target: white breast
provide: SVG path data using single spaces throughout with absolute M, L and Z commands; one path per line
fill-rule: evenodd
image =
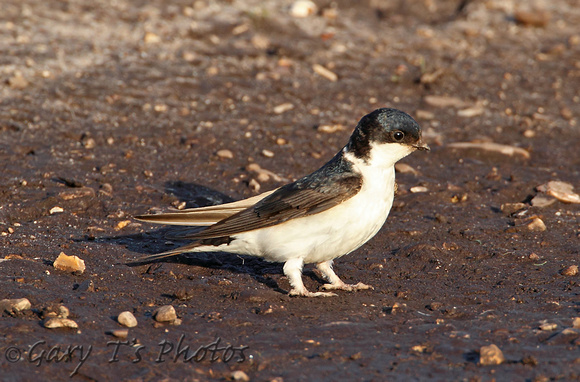
M 365 163 L 353 157 L 346 157 L 355 164 L 355 170 L 359 171 L 363 178 L 362 187 L 358 194 L 339 205 L 321 213 L 291 220 L 279 225 L 238 235 L 235 241 L 231 243 L 227 250 L 262 257 L 270 261 L 284 262 L 292 258 L 302 258 L 305 263 L 316 263 L 333 259 L 354 251 L 374 236 L 381 228 L 386 220 L 393 203 L 395 178 L 394 161 L 388 166 L 383 166 L 372 163 Z

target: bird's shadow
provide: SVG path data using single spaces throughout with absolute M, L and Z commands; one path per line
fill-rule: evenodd
M 283 275 L 283 263 L 272 263 L 256 257 L 239 255 L 225 252 L 197 253 L 182 254 L 171 257 L 147 261 L 140 261 L 138 257 L 125 265 L 133 267 L 166 263 L 176 263 L 213 269 L 227 270 L 236 273 L 247 274 L 257 281 L 280 293 L 286 293 L 270 275 Z M 168 237 L 188 231 L 192 233 L 204 229 L 201 227 L 163 227 L 140 233 L 100 237 L 86 237 L 80 241 L 89 241 L 104 243 L 112 243 L 123 246 L 132 252 L 144 255 L 144 257 L 173 249 L 191 242 L 186 240 L 178 240 L 172 239 L 168 242 Z M 172 195 L 182 202 L 186 202 L 186 208 L 202 207 L 212 205 L 217 205 L 234 201 L 231 197 L 199 184 L 178 181 L 165 183 L 165 192 Z M 305 271 L 304 275 L 320 283 L 324 282 L 314 271 Z

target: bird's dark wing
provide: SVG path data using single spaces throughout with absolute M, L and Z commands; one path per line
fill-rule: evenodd
M 332 187 L 311 187 L 307 185 L 296 183 L 289 184 L 281 188 L 252 207 L 242 211 L 211 226 L 201 232 L 191 235 L 188 239 L 205 239 L 225 237 L 261 228 L 272 226 L 293 219 L 321 212 L 333 207 L 352 197 L 361 189 L 361 179 L 357 176 L 345 176 L 333 182 Z

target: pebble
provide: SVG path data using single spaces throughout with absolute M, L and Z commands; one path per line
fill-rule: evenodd
M 511 215 L 523 209 L 527 206 L 525 203 L 505 203 L 500 206 L 502 212 L 507 215 Z
M 580 196 L 572 191 L 574 187 L 570 184 L 565 182 L 559 181 L 550 181 L 546 183 L 536 187 L 536 191 L 543 192 L 554 197 L 563 202 L 567 203 L 571 203 L 580 204 Z
M 531 222 L 527 225 L 527 228 L 531 231 L 541 232 L 542 231 L 546 231 L 546 226 L 543 221 L 539 218 L 535 217 L 537 218 L 533 218 Z
M 480 365 L 498 365 L 504 362 L 505 358 L 502 351 L 496 345 L 492 344 L 487 346 L 482 346 L 480 349 Z
M 60 213 L 64 212 L 64 209 L 62 207 L 56 206 L 52 208 L 51 208 L 49 212 L 51 215 L 56 213 Z
M 62 251 L 52 265 L 57 269 L 65 271 L 74 272 L 78 272 L 81 274 L 85 271 L 86 267 L 85 266 L 84 260 L 83 260 L 76 256 L 68 256 Z
M 431 120 L 435 118 L 435 114 L 432 112 L 424 110 L 417 110 L 415 113 L 417 118 L 420 119 L 427 120 Z
M 540 207 L 540 208 L 549 206 L 557 201 L 555 199 L 551 197 L 547 197 L 543 195 L 536 195 L 531 201 L 531 205 L 535 207 Z
M 396 162 L 395 167 L 396 172 L 403 173 L 411 173 L 414 175 L 418 175 L 418 171 L 416 170 L 411 166 L 405 163 L 397 163 Z
M 456 97 L 431 95 L 429 95 L 424 97 L 424 101 L 431 106 L 444 108 L 445 107 L 462 107 L 466 105 L 464 101 Z
M 115 225 L 115 230 L 117 230 L 117 231 L 122 229 L 129 225 L 131 222 L 131 220 L 124 220 L 119 222 L 118 222 L 116 226 Z
M 574 116 L 572 112 L 569 108 L 565 107 L 560 110 L 560 112 L 561 116 L 565 119 L 567 120 L 571 120 L 573 117 Z
M 233 159 L 234 157 L 233 152 L 227 149 L 222 149 L 218 151 L 216 153 L 218 157 L 226 159 Z
M 318 132 L 327 133 L 334 133 L 338 131 L 342 131 L 346 129 L 344 125 L 338 124 L 335 124 L 331 125 L 322 125 L 318 126 L 317 130 Z
M 574 319 L 573 317 L 572 323 L 572 327 L 576 329 L 580 329 L 580 317 L 575 317 Z
M 8 84 L 11 88 L 16 89 L 22 89 L 26 88 L 29 84 L 29 81 L 24 78 L 21 73 L 16 73 L 16 75 L 8 79 Z
M 132 313 L 128 311 L 123 311 L 125 312 L 120 313 L 117 319 L 118 323 L 129 328 L 136 327 L 138 323 L 136 318 L 135 317 Z
M 74 321 L 70 319 L 57 317 L 58 318 L 51 318 L 44 322 L 44 327 L 50 329 L 67 327 L 65 328 L 78 328 L 78 324 Z
M 176 311 L 172 305 L 166 305 L 157 309 L 154 313 L 154 317 L 157 322 L 171 322 L 177 319 Z
M 564 276 L 574 276 L 578 275 L 579 271 L 578 266 L 576 265 L 570 265 L 561 270 L 561 274 Z
M 544 322 L 542 322 L 539 327 L 541 331 L 552 331 L 557 329 L 558 325 L 554 323 Z
M 526 26 L 541 27 L 545 27 L 551 19 L 551 15 L 550 12 L 543 10 L 529 10 L 531 11 L 523 10 L 517 10 L 514 14 L 515 21 Z
M 161 42 L 161 37 L 156 34 L 152 32 L 146 32 L 144 36 L 144 42 L 147 44 L 152 44 Z
M 479 149 L 487 151 L 491 151 L 510 156 L 519 155 L 526 159 L 530 159 L 530 153 L 526 150 L 518 147 L 495 143 L 493 142 L 456 142 L 448 144 L 448 147 L 452 148 L 467 149 Z
M 94 196 L 95 192 L 92 188 L 88 187 L 81 187 L 83 188 L 79 188 L 68 190 L 63 191 L 58 194 L 59 197 L 64 200 L 70 200 L 88 196 Z
M 484 110 L 483 108 L 478 106 L 473 106 L 475 107 L 472 107 L 460 110 L 457 113 L 458 116 L 468 118 L 474 117 L 483 114 Z
M 540 256 L 534 253 L 531 253 L 528 257 L 529 259 L 533 261 L 537 261 L 540 260 Z
M 0 300 L 0 313 L 4 311 L 11 314 L 31 309 L 31 304 L 29 300 L 25 298 L 21 298 L 17 299 L 6 299 Z
M 263 150 L 262 150 L 261 154 L 266 157 L 269 158 L 275 157 L 274 156 L 275 154 L 271 150 L 265 149 Z
M 235 371 L 233 371 L 230 375 L 230 380 L 244 382 L 249 382 L 250 380 L 249 376 L 243 371 L 239 370 Z
M 274 107 L 273 110 L 275 114 L 281 114 L 283 113 L 291 110 L 294 109 L 294 105 L 291 103 L 284 103 Z
M 315 73 L 323 77 L 332 82 L 336 82 L 338 80 L 338 76 L 333 72 L 325 67 L 319 64 L 314 64 L 313 67 L 312 67 Z
M 317 13 L 318 9 L 317 5 L 313 2 L 309 0 L 299 0 L 294 2 L 290 8 L 290 15 L 296 18 L 304 18 L 313 15 Z
M 260 184 L 257 180 L 252 178 L 249 182 L 248 185 L 254 192 L 259 192 L 260 188 L 261 190 L 261 186 Z
M 76 290 L 79 292 L 94 292 L 95 290 L 94 284 L 92 280 L 86 280 L 79 284 Z
M 410 190 L 411 193 L 416 193 L 427 192 L 429 191 L 427 187 L 423 186 L 413 186 L 415 187 L 411 187 Z

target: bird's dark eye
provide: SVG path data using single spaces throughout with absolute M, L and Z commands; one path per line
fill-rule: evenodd
M 405 135 L 403 132 L 399 131 L 394 131 L 392 134 L 393 139 L 398 142 L 402 141 Z

